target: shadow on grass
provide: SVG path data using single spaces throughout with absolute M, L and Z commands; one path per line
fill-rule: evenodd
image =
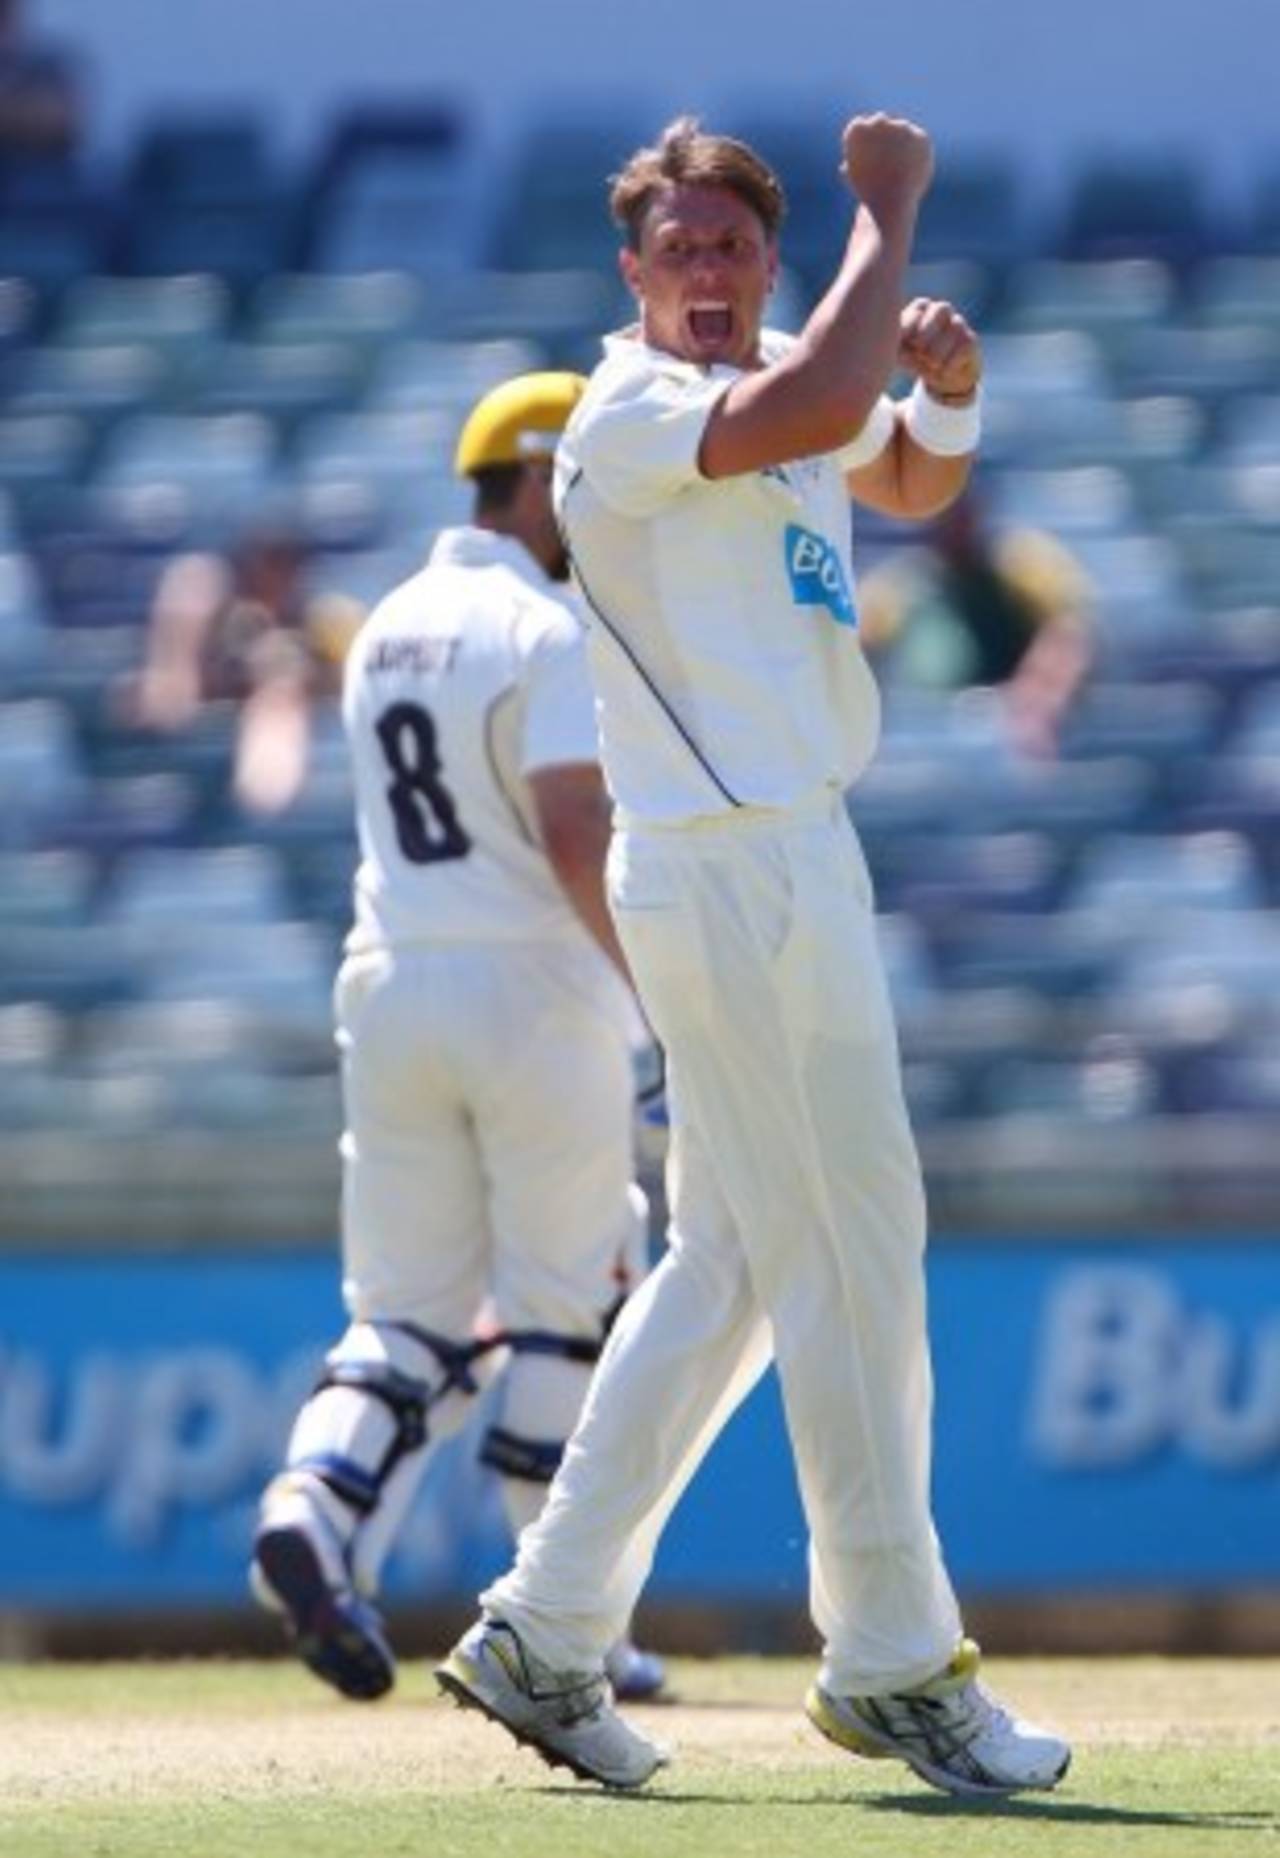
M 1273 1835 L 1280 1827 L 1280 1817 L 1267 1810 L 1213 1811 L 1201 1812 L 1159 1808 L 1124 1807 L 1063 1797 L 1032 1798 L 1020 1797 L 988 1801 L 937 1795 L 884 1793 L 861 1796 L 861 1803 L 875 1811 L 905 1813 L 928 1819 L 960 1814 L 975 1814 L 1026 1822 L 1045 1821 L 1065 1824 L 1181 1827 L 1190 1831 L 1247 1830 Z
M 1230 1812 L 1204 1812 L 1122 1807 L 1065 1798 L 984 1800 L 936 1794 L 892 1793 L 869 1794 L 839 1790 L 804 1795 L 753 1793 L 739 1795 L 664 1789 L 652 1792 L 603 1791 L 602 1796 L 622 1807 L 652 1810 L 664 1807 L 713 1806 L 736 1810 L 764 1807 L 804 1808 L 841 1806 L 883 1813 L 897 1813 L 932 1820 L 960 1817 L 982 1817 L 1016 1821 L 1083 1825 L 1182 1828 L 1188 1832 L 1243 1831 L 1274 1836 L 1280 1829 L 1280 1816 L 1270 1811 L 1250 1809 Z M 549 1787 L 538 1790 L 566 1797 L 566 1789 Z

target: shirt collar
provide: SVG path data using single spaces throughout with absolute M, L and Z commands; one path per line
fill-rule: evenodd
M 555 585 L 522 542 L 513 537 L 473 525 L 461 525 L 440 530 L 429 554 L 430 566 L 453 565 L 468 567 L 506 566 L 528 584 L 538 588 L 554 591 Z

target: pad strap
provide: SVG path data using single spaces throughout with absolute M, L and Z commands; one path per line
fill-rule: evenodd
M 403 1331 L 433 1356 L 442 1374 L 435 1386 L 386 1362 L 337 1361 L 327 1363 L 313 1390 L 313 1398 L 327 1388 L 349 1389 L 366 1395 L 387 1407 L 395 1427 L 378 1463 L 369 1468 L 334 1454 L 318 1454 L 292 1467 L 309 1471 L 355 1511 L 368 1516 L 377 1506 L 382 1488 L 401 1459 L 424 1446 L 429 1435 L 428 1418 L 431 1407 L 455 1389 L 473 1396 L 480 1390 L 470 1368 L 480 1352 L 474 1344 L 459 1344 L 411 1323 L 385 1323 L 384 1327 Z
M 531 1440 L 496 1425 L 487 1430 L 479 1452 L 480 1461 L 507 1477 L 542 1485 L 551 1484 L 564 1452 L 564 1442 Z

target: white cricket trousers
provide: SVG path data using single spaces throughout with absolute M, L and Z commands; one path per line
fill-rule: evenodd
M 671 829 L 622 823 L 610 855 L 610 899 L 641 996 L 667 1053 L 673 1090 L 669 1252 L 616 1324 L 542 1517 L 522 1534 L 515 1568 L 483 1595 L 483 1604 L 514 1624 L 537 1654 L 558 1668 L 591 1668 L 628 1623 L 670 1510 L 728 1417 L 775 1356 L 810 1538 L 811 1611 L 824 1641 L 823 1681 L 839 1693 L 880 1694 L 927 1679 L 953 1656 L 962 1628 L 930 1515 L 931 1390 L 923 1267 L 925 1212 L 920 1170 L 902 1094 L 895 1028 L 875 937 L 871 881 L 841 798 L 833 792 L 785 813 L 753 808 Z
M 467 1340 L 487 1296 L 502 1326 L 541 1328 L 569 1336 L 594 1336 L 618 1294 L 620 1266 L 634 1265 L 645 1235 L 632 1182 L 632 1094 L 628 997 L 616 974 L 584 938 L 561 943 L 459 942 L 374 950 L 345 959 L 335 987 L 347 1125 L 342 1139 L 344 1299 L 353 1321 L 404 1320 L 458 1341 Z M 576 1417 L 584 1377 L 571 1372 Z

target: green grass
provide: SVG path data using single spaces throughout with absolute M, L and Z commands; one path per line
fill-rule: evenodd
M 796 1708 L 810 1670 L 793 1661 L 676 1662 L 679 1705 L 644 1713 L 646 1728 L 678 1744 L 678 1761 L 641 1795 L 614 1796 L 555 1777 L 490 1726 L 435 1703 L 421 1668 L 408 1669 L 393 1700 L 371 1708 L 342 1705 L 289 1664 L 213 1663 L 0 1667 L 0 1858 L 370 1858 L 835 1858 L 1013 1858 L 1110 1858 L 1280 1856 L 1280 1666 L 1275 1662 L 1145 1660 L 992 1663 L 992 1683 L 1074 1737 L 1077 1763 L 1059 1792 L 991 1805 L 954 1801 L 930 1791 L 897 1765 L 844 1759 L 803 1725 Z

